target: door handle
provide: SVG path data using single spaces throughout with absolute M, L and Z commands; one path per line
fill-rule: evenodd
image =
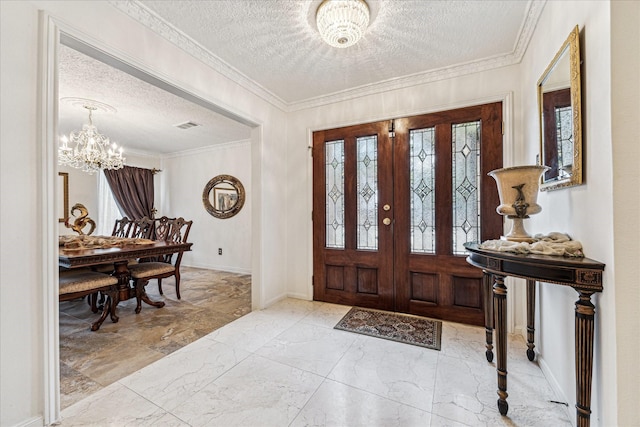
M 383 224 L 387 226 L 389 226 L 391 223 L 391 219 L 389 218 L 384 218 L 383 220 Z

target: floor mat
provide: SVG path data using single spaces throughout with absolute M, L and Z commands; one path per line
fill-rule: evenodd
M 441 340 L 442 322 L 422 317 L 411 315 L 354 307 L 333 328 L 342 330 L 405 343 L 424 347 L 440 351 Z

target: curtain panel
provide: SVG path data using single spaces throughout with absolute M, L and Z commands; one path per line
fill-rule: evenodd
M 114 196 L 117 205 L 123 216 L 127 216 L 131 219 L 140 219 L 144 217 L 153 218 L 154 214 L 154 184 L 153 177 L 154 175 L 152 170 L 128 166 L 122 168 L 117 170 L 104 170 L 105 176 Z

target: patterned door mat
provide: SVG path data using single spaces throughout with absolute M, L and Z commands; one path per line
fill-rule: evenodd
M 400 342 L 420 346 L 440 351 L 441 341 L 442 322 L 418 316 L 354 307 L 335 325 L 334 329 L 342 330 Z

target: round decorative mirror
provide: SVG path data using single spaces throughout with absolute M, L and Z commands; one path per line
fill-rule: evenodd
M 228 175 L 218 175 L 210 180 L 206 185 L 203 192 L 202 198 L 204 206 L 208 213 L 217 218 L 225 219 L 234 216 L 240 211 L 244 204 L 245 198 L 245 192 L 242 183 L 235 177 Z

